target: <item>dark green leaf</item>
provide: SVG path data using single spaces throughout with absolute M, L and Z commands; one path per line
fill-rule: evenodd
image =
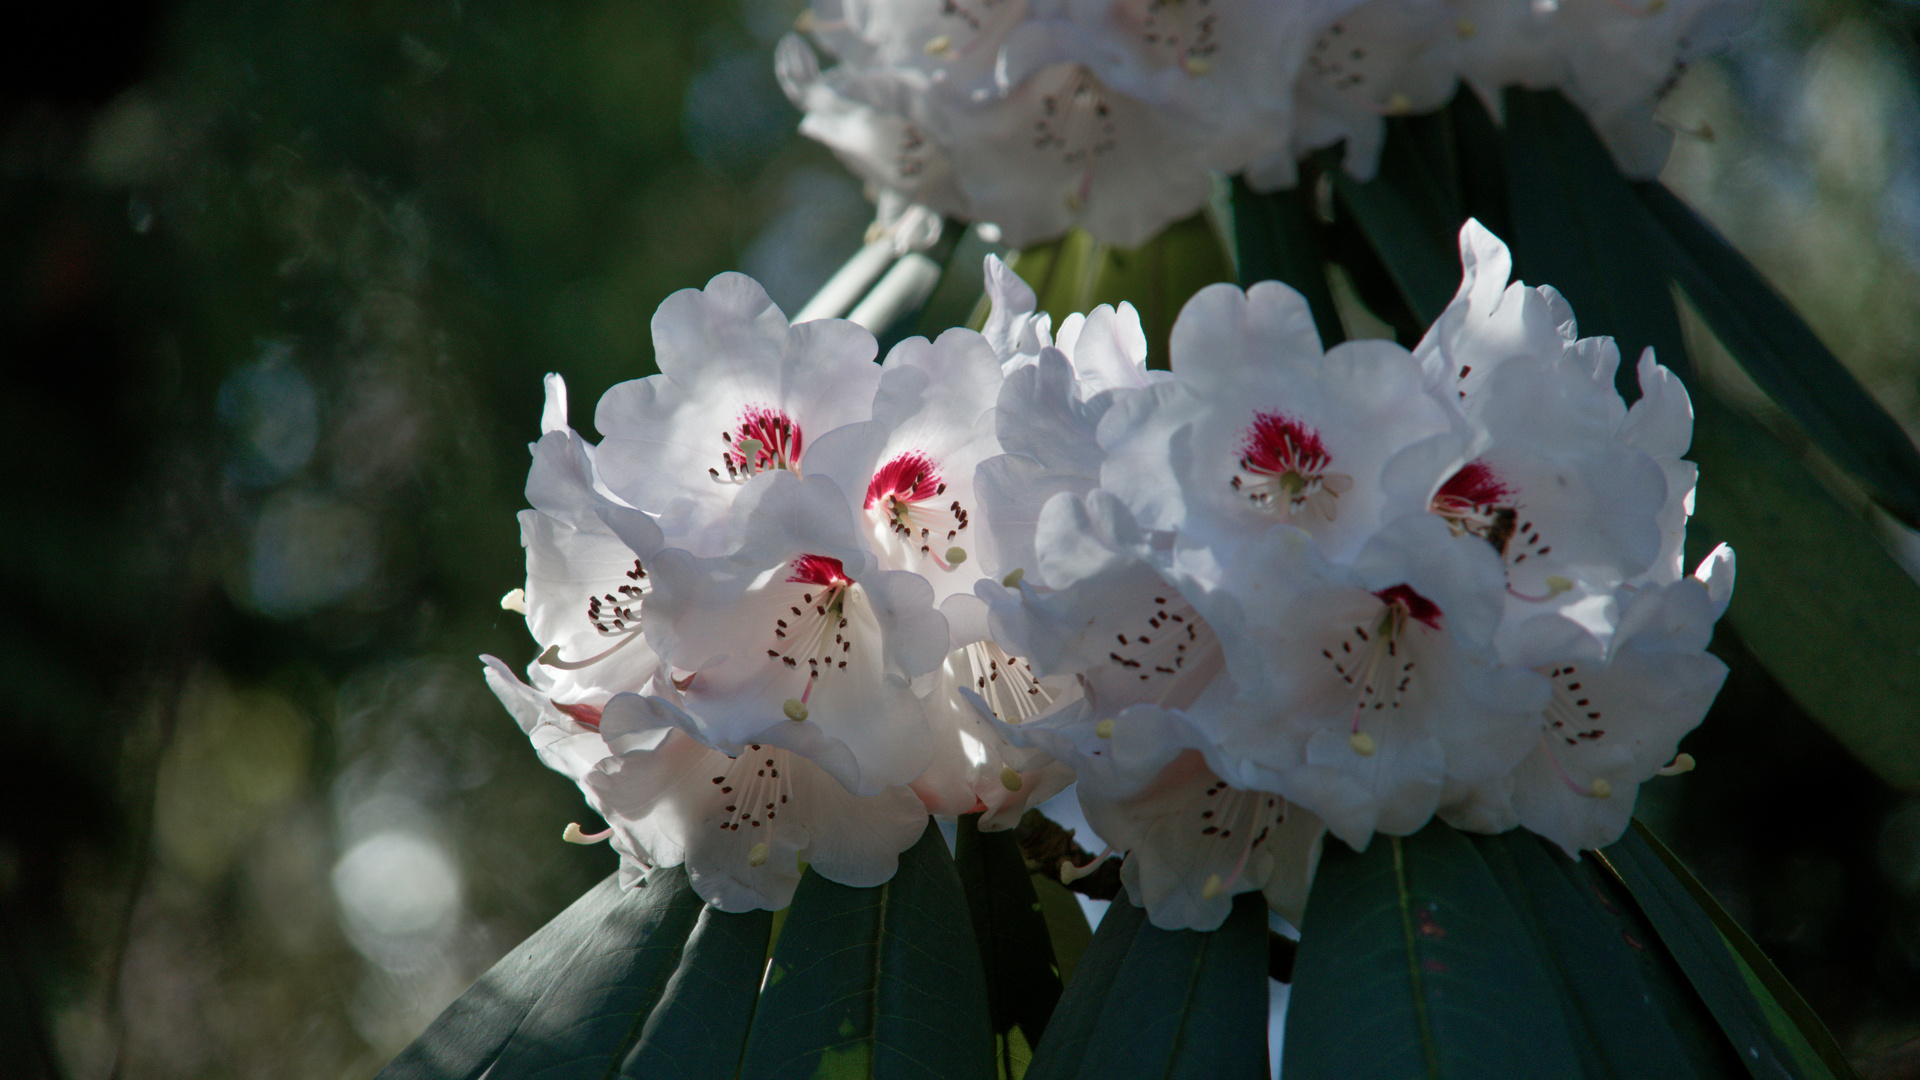
M 1913 703 L 1920 700 L 1920 586 L 1891 558 L 1874 535 L 1777 438 L 1752 419 L 1703 394 L 1697 394 L 1692 458 L 1699 464 L 1702 478 L 1690 535 L 1696 549 L 1720 540 L 1732 544 L 1739 556 L 1739 581 L 1728 616 L 1747 646 L 1802 707 L 1886 782 L 1909 792 L 1920 792 L 1920 723 L 1916 723 Z
M 1062 984 L 1049 938 L 1048 928 L 1021 851 L 1010 831 L 983 833 L 978 828 L 979 814 L 968 814 L 958 819 L 954 860 L 965 894 L 986 977 L 994 1030 L 1003 1036 L 1016 1024 L 1023 1029 L 1028 1043 L 1038 1043 L 1060 995 Z
M 1729 1078 L 1745 1075 L 1732 1047 L 1626 893 L 1588 858 L 1577 864 L 1544 839 L 1520 828 L 1495 837 L 1478 836 L 1471 838 L 1530 931 L 1562 1003 L 1587 1078 L 1693 1077 Z
M 1379 837 L 1364 855 L 1330 843 L 1309 896 L 1292 990 L 1282 1067 L 1287 1077 L 1399 1078 L 1571 1077 L 1581 1073 L 1561 1001 L 1531 934 L 1474 846 L 1452 827 L 1435 822 L 1411 838 Z
M 1652 225 L 1639 199 L 1581 113 L 1558 93 L 1514 89 L 1507 92 L 1507 173 L 1515 270 L 1528 284 L 1551 284 L 1571 302 L 1583 334 L 1614 336 L 1621 350 L 1618 386 L 1629 402 L 1639 397 L 1634 365 L 1644 347 L 1655 347 L 1659 361 L 1687 380 L 1691 375 L 1668 281 L 1661 269 Z
M 1446 109 L 1446 114 L 1451 124 L 1463 215 L 1475 218 L 1497 235 L 1507 239 L 1513 232 L 1509 215 L 1502 133 L 1477 94 L 1463 86 Z
M 736 1075 L 754 1012 L 772 928 L 773 912 L 727 913 L 704 907 L 680 963 L 618 1074 L 632 1080 L 671 1076 L 676 1080 L 729 1080 Z
M 1647 829 L 1637 822 L 1620 840 L 1599 854 L 1625 885 L 1738 1050 L 1743 1062 L 1755 1077 L 1849 1078 L 1852 1069 L 1822 1023 L 1741 929 Z
M 616 1069 L 675 971 L 703 904 L 693 890 L 683 867 L 656 869 L 641 887 L 623 892 L 565 969 L 545 989 L 488 1073 L 488 1080 L 516 1080 L 523 1077 L 558 1078 L 579 1077 L 597 1080 Z
M 487 1070 L 548 986 L 567 968 L 575 955 L 593 937 L 607 915 L 622 898 L 616 875 L 612 874 L 512 950 L 437 1017 L 424 1032 L 396 1056 L 378 1076 L 379 1080 L 472 1080 Z
M 1243 288 L 1264 280 L 1279 280 L 1300 292 L 1308 300 L 1324 349 L 1344 341 L 1343 327 L 1327 279 L 1319 226 L 1310 203 L 1311 189 L 1304 187 L 1266 194 L 1254 193 L 1242 178 L 1234 178 L 1232 202 L 1239 280 Z
M 1862 483 L 1874 499 L 1910 526 L 1920 527 L 1920 452 L 1898 423 L 1872 397 L 1767 282 L 1723 237 L 1661 184 L 1636 184 L 1640 197 L 1662 229 L 1663 249 L 1671 272 L 1723 344 L 1775 403 L 1781 406 L 1836 463 Z
M 1448 199 L 1412 148 L 1402 146 L 1407 136 L 1398 132 L 1399 137 L 1390 139 L 1375 179 L 1362 184 L 1336 165 L 1329 170 L 1340 207 L 1350 214 L 1381 259 L 1420 325 L 1431 325 L 1452 299 L 1461 278 L 1456 239 L 1459 222 L 1453 218 Z
M 1224 1080 L 1266 1077 L 1269 1065 L 1266 1040 L 1268 989 L 1266 954 L 1267 906 L 1261 893 L 1238 895 L 1227 920 L 1216 932 L 1166 931 L 1148 924 L 1140 927 L 1113 982 L 1079 1071 L 1081 1076 L 1103 1080 L 1176 1080 Z
M 985 1080 L 995 1075 L 994 1046 L 985 985 L 960 883 L 937 827 L 931 821 L 921 839 L 901 857 L 898 874 L 885 885 L 858 889 L 831 882 L 810 871 L 804 876 L 775 949 L 748 1040 L 741 1074 L 759 1080 L 786 1078 L 939 1078 L 943 1080 Z
M 1063 987 L 1073 979 L 1077 966 L 1092 940 L 1093 931 L 1075 894 L 1045 874 L 1033 874 L 1030 880 L 1036 892 L 1041 911 L 1046 921 L 1053 952 Z
M 1048 1037 L 1036 1046 L 1026 1080 L 1061 1080 L 1078 1075 L 1113 984 L 1141 928 L 1146 925 L 1145 910 L 1132 904 L 1123 889 L 1110 905 L 1066 988 L 1049 1024 Z

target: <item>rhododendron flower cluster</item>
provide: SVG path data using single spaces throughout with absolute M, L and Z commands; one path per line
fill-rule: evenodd
M 1245 174 L 1260 191 L 1293 185 L 1297 158 L 1345 142 L 1345 167 L 1364 180 L 1375 170 L 1387 116 L 1438 109 L 1465 83 L 1498 114 L 1502 87 L 1558 88 L 1587 113 L 1627 173 L 1650 178 L 1664 162 L 1672 136 L 1654 120 L 1654 107 L 1689 63 L 1720 47 L 1752 17 L 1753 0 L 1074 0 L 816 0 L 776 56 L 777 73 L 793 102 L 806 113 L 801 131 L 829 146 L 870 185 L 888 221 L 909 203 L 968 220 L 996 223 L 1015 246 L 1047 239 L 1079 224 L 1105 242 L 1131 248 L 1202 205 L 1210 192 L 1209 170 Z
M 1620 356 L 1608 338 L 1579 338 L 1570 307 L 1551 288 L 1511 284 L 1507 249 L 1476 223 L 1467 224 L 1460 292 L 1416 349 L 1358 340 L 1324 351 L 1304 299 L 1281 284 L 1207 287 L 1186 304 L 1171 333 L 1171 371 L 1149 371 L 1138 315 L 1126 304 L 1069 317 L 1056 330 L 1020 280 L 990 258 L 986 327 L 903 341 L 879 363 L 868 332 L 836 319 L 791 325 L 752 280 L 732 273 L 667 299 L 653 321 L 660 374 L 615 386 L 598 405 L 598 446 L 570 429 L 564 385 L 553 376 L 521 521 L 528 583 L 513 595 L 541 649 L 524 682 L 489 658 L 486 676 L 549 765 L 574 779 L 610 828 L 569 839 L 611 841 L 630 877 L 684 862 L 700 895 L 728 911 L 787 904 L 804 865 L 850 886 L 885 882 L 932 815 L 981 814 L 981 828 L 1002 828 L 1076 779 L 1086 817 L 1120 857 L 1129 895 L 1163 928 L 1216 928 L 1243 891 L 1297 918 L 1327 832 L 1355 848 L 1442 819 L 1469 830 L 1530 828 L 1575 854 L 1619 837 L 1642 782 L 1689 765 L 1676 743 L 1702 719 L 1726 672 L 1704 649 L 1732 588 L 1733 555 L 1722 546 L 1689 575 L 1680 556 L 1694 486 L 1687 393 L 1649 351 L 1635 365 L 1641 394 L 1629 408 L 1614 388 Z M 965 41 L 895 53 L 901 64 L 961 63 Z

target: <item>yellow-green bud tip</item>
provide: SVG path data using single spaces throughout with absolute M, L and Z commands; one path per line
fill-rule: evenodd
M 769 845 L 765 842 L 758 842 L 750 850 L 747 858 L 748 866 L 757 868 L 765 864 L 769 856 Z
M 1210 901 L 1220 896 L 1225 890 L 1224 880 L 1217 874 L 1212 874 L 1204 882 L 1201 891 L 1201 899 Z
M 1377 751 L 1377 744 L 1371 736 L 1364 732 L 1355 732 L 1350 739 L 1350 743 L 1354 751 L 1364 757 L 1372 757 Z
M 1009 791 L 1019 791 L 1023 785 L 1023 781 L 1019 773 L 1009 766 L 1003 766 L 999 779 L 1003 786 Z
M 809 708 L 797 698 L 790 698 L 783 703 L 783 711 L 787 718 L 796 722 L 801 722 L 807 720 L 809 716 Z
M 948 549 L 945 554 L 945 559 L 950 566 L 957 566 L 965 562 L 969 556 L 963 547 L 953 546 Z
M 1020 583 L 1024 576 L 1024 568 L 1015 568 L 1004 576 L 1001 582 L 1004 587 L 1011 589 L 1016 588 Z

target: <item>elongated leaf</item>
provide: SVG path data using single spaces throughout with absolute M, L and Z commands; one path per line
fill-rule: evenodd
M 1920 586 L 1894 561 L 1856 515 L 1836 501 L 1825 486 L 1779 440 L 1752 419 L 1704 395 L 1697 395 L 1692 458 L 1700 465 L 1702 481 L 1689 538 L 1732 543 L 1740 560 L 1739 582 L 1728 615 L 1746 645 L 1801 706 L 1887 783 L 1910 792 L 1920 792 L 1920 727 L 1913 708 L 1920 693 Z
M 729 1080 L 736 1075 L 754 1012 L 774 916 L 765 910 L 729 914 L 708 906 L 702 909 L 679 965 L 621 1067 L 619 1076 L 630 1080 L 669 1076 L 679 1080 Z
M 624 1057 L 673 974 L 703 904 L 691 886 L 683 867 L 656 869 L 643 886 L 624 892 L 557 978 L 548 985 L 487 1075 L 490 1080 L 585 1078 L 598 1080 L 613 1071 Z
M 1401 150 L 1396 144 L 1394 153 L 1383 152 L 1380 170 L 1375 179 L 1362 184 L 1337 166 L 1329 171 L 1340 203 L 1353 217 L 1364 235 L 1380 256 L 1419 323 L 1424 326 L 1436 320 L 1456 291 L 1461 276 L 1453 240 L 1460 223 L 1448 217 L 1448 199 L 1438 191 L 1411 148 Z
M 1268 1069 L 1267 1026 L 1266 902 L 1258 892 L 1239 895 L 1223 927 L 1208 933 L 1162 930 L 1149 924 L 1140 927 L 1115 977 L 1078 1074 L 1102 1080 L 1265 1078 Z
M 1468 88 L 1461 87 L 1446 110 L 1452 131 L 1458 171 L 1462 213 L 1478 220 L 1498 236 L 1511 237 L 1513 231 L 1509 213 L 1502 132 L 1477 94 Z M 1445 168 L 1445 163 L 1429 160 L 1429 167 Z
M 1015 1024 L 1023 1029 L 1027 1043 L 1038 1043 L 1061 994 L 1062 983 L 1049 938 L 1047 924 L 1018 844 L 1010 831 L 983 833 L 978 829 L 978 814 L 962 815 L 957 824 L 954 862 L 962 883 L 985 973 L 995 1033 L 1005 1035 Z
M 498 1056 L 542 994 L 593 937 L 608 913 L 622 899 L 616 876 L 612 874 L 513 949 L 457 999 L 378 1074 L 378 1080 L 471 1080 L 482 1075 Z
M 1048 1026 L 1048 1036 L 1036 1046 L 1026 1080 L 1057 1080 L 1077 1076 L 1097 1027 L 1109 993 L 1135 939 L 1146 922 L 1145 909 L 1135 906 L 1122 890 L 1109 907 L 1064 992 Z
M 1577 864 L 1536 835 L 1518 828 L 1496 837 L 1471 838 L 1534 938 L 1563 1003 L 1574 1043 L 1587 1078 L 1683 1077 L 1730 1078 L 1746 1075 L 1731 1045 L 1628 896 L 1589 859 Z
M 1072 892 L 1052 878 L 1041 874 L 1032 874 L 1030 880 L 1036 892 L 1042 914 L 1045 919 L 1062 987 L 1071 982 L 1081 958 L 1088 948 L 1093 936 L 1093 931 L 1078 900 Z
M 1551 284 L 1571 302 L 1584 335 L 1613 335 L 1621 350 L 1618 386 L 1629 402 L 1639 396 L 1634 364 L 1644 347 L 1654 346 L 1659 360 L 1687 380 L 1691 375 L 1679 323 L 1650 222 L 1640 202 L 1581 113 L 1556 92 L 1513 90 L 1507 92 L 1507 173 L 1516 273 L 1530 284 Z
M 775 948 L 747 1044 L 740 1075 L 761 1080 L 784 1078 L 849 1078 L 986 1080 L 994 1075 L 993 1039 L 985 984 L 961 886 L 938 828 L 931 821 L 921 839 L 902 856 L 896 877 L 884 885 L 866 889 L 839 885 L 809 871 L 801 883 Z
M 1163 370 L 1169 367 L 1169 342 L 1171 327 L 1188 298 L 1209 284 L 1234 281 L 1233 265 L 1218 230 L 1204 212 L 1171 224 L 1146 244 L 1134 249 L 1103 247 L 1094 263 L 1089 305 L 1130 303 L 1137 309 L 1148 344 L 1148 366 Z
M 1289 1009 L 1283 1069 L 1288 1078 L 1455 1078 L 1575 1076 L 1582 1073 L 1559 998 L 1532 936 L 1475 847 L 1454 829 L 1436 821 L 1412 838 L 1380 837 L 1364 855 L 1329 844 L 1308 901 Z
M 1234 279 L 1231 260 L 1217 231 L 1204 212 L 1170 225 L 1149 242 L 1135 249 L 1111 248 L 1075 228 L 1060 239 L 1022 250 L 1010 265 L 1036 292 L 1039 308 L 1051 314 L 1056 330 L 1070 313 L 1084 313 L 1101 304 L 1132 303 L 1137 310 L 1148 342 L 1148 365 L 1162 370 L 1168 366 L 1168 339 L 1172 325 L 1185 301 L 1205 285 Z
M 1263 280 L 1279 280 L 1306 297 L 1325 349 L 1344 341 L 1343 326 L 1327 280 L 1319 227 L 1310 205 L 1311 189 L 1306 186 L 1267 194 L 1255 193 L 1241 177 L 1233 181 L 1232 207 L 1239 281 L 1243 289 Z
M 1600 853 L 1632 894 L 1741 1053 L 1742 1059 L 1755 1077 L 1852 1077 L 1851 1066 L 1820 1020 L 1732 918 L 1653 835 L 1637 821 L 1621 840 Z
M 1090 307 L 1095 263 L 1100 245 L 1082 230 L 1073 229 L 1058 239 L 1023 249 L 1010 258 L 1009 265 L 1036 293 L 1038 309 L 1050 313 L 1055 328 L 1072 312 L 1085 311 Z
M 1636 184 L 1638 195 L 1662 228 L 1663 250 L 1671 273 L 1725 346 L 1761 388 L 1796 421 L 1838 465 L 1859 480 L 1875 500 L 1909 525 L 1920 529 L 1920 449 L 1765 280 L 1722 236 L 1661 184 Z

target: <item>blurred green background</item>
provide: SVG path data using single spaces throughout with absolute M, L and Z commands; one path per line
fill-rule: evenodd
M 515 515 L 546 371 L 567 376 L 580 429 L 608 385 L 651 372 L 648 320 L 662 297 L 728 269 L 746 270 L 791 312 L 857 247 L 870 214 L 856 181 L 805 139 L 771 75 L 771 48 L 799 11 L 798 0 L 700 4 L 571 0 L 535 5 L 432 0 L 207 2 L 151 5 L 103 35 L 95 12 L 49 12 L 9 36 L 0 132 L 0 346 L 9 361 L 0 436 L 16 469 L 0 571 L 7 678 L 0 708 L 0 1074 L 10 1077 L 367 1077 L 503 951 L 614 867 L 609 851 L 560 843 L 566 822 L 595 827 L 572 785 L 541 767 L 479 678 L 479 652 L 525 664 L 532 642 L 497 599 L 522 579 Z M 1680 135 L 1667 180 L 1743 246 L 1910 431 L 1920 431 L 1920 113 L 1914 89 L 1920 6 L 1835 2 L 1771 6 L 1739 55 L 1692 71 L 1662 110 Z M 1687 743 L 1701 769 L 1648 787 L 1642 811 L 1781 964 L 1873 1077 L 1919 1075 L 1920 962 L 1920 800 L 1887 789 L 1802 714 L 1724 631 L 1715 646 L 1736 672 L 1712 717 Z M 1737 373 L 1705 364 L 1715 392 L 1754 404 Z M 1920 546 L 1889 529 L 1915 566 Z

